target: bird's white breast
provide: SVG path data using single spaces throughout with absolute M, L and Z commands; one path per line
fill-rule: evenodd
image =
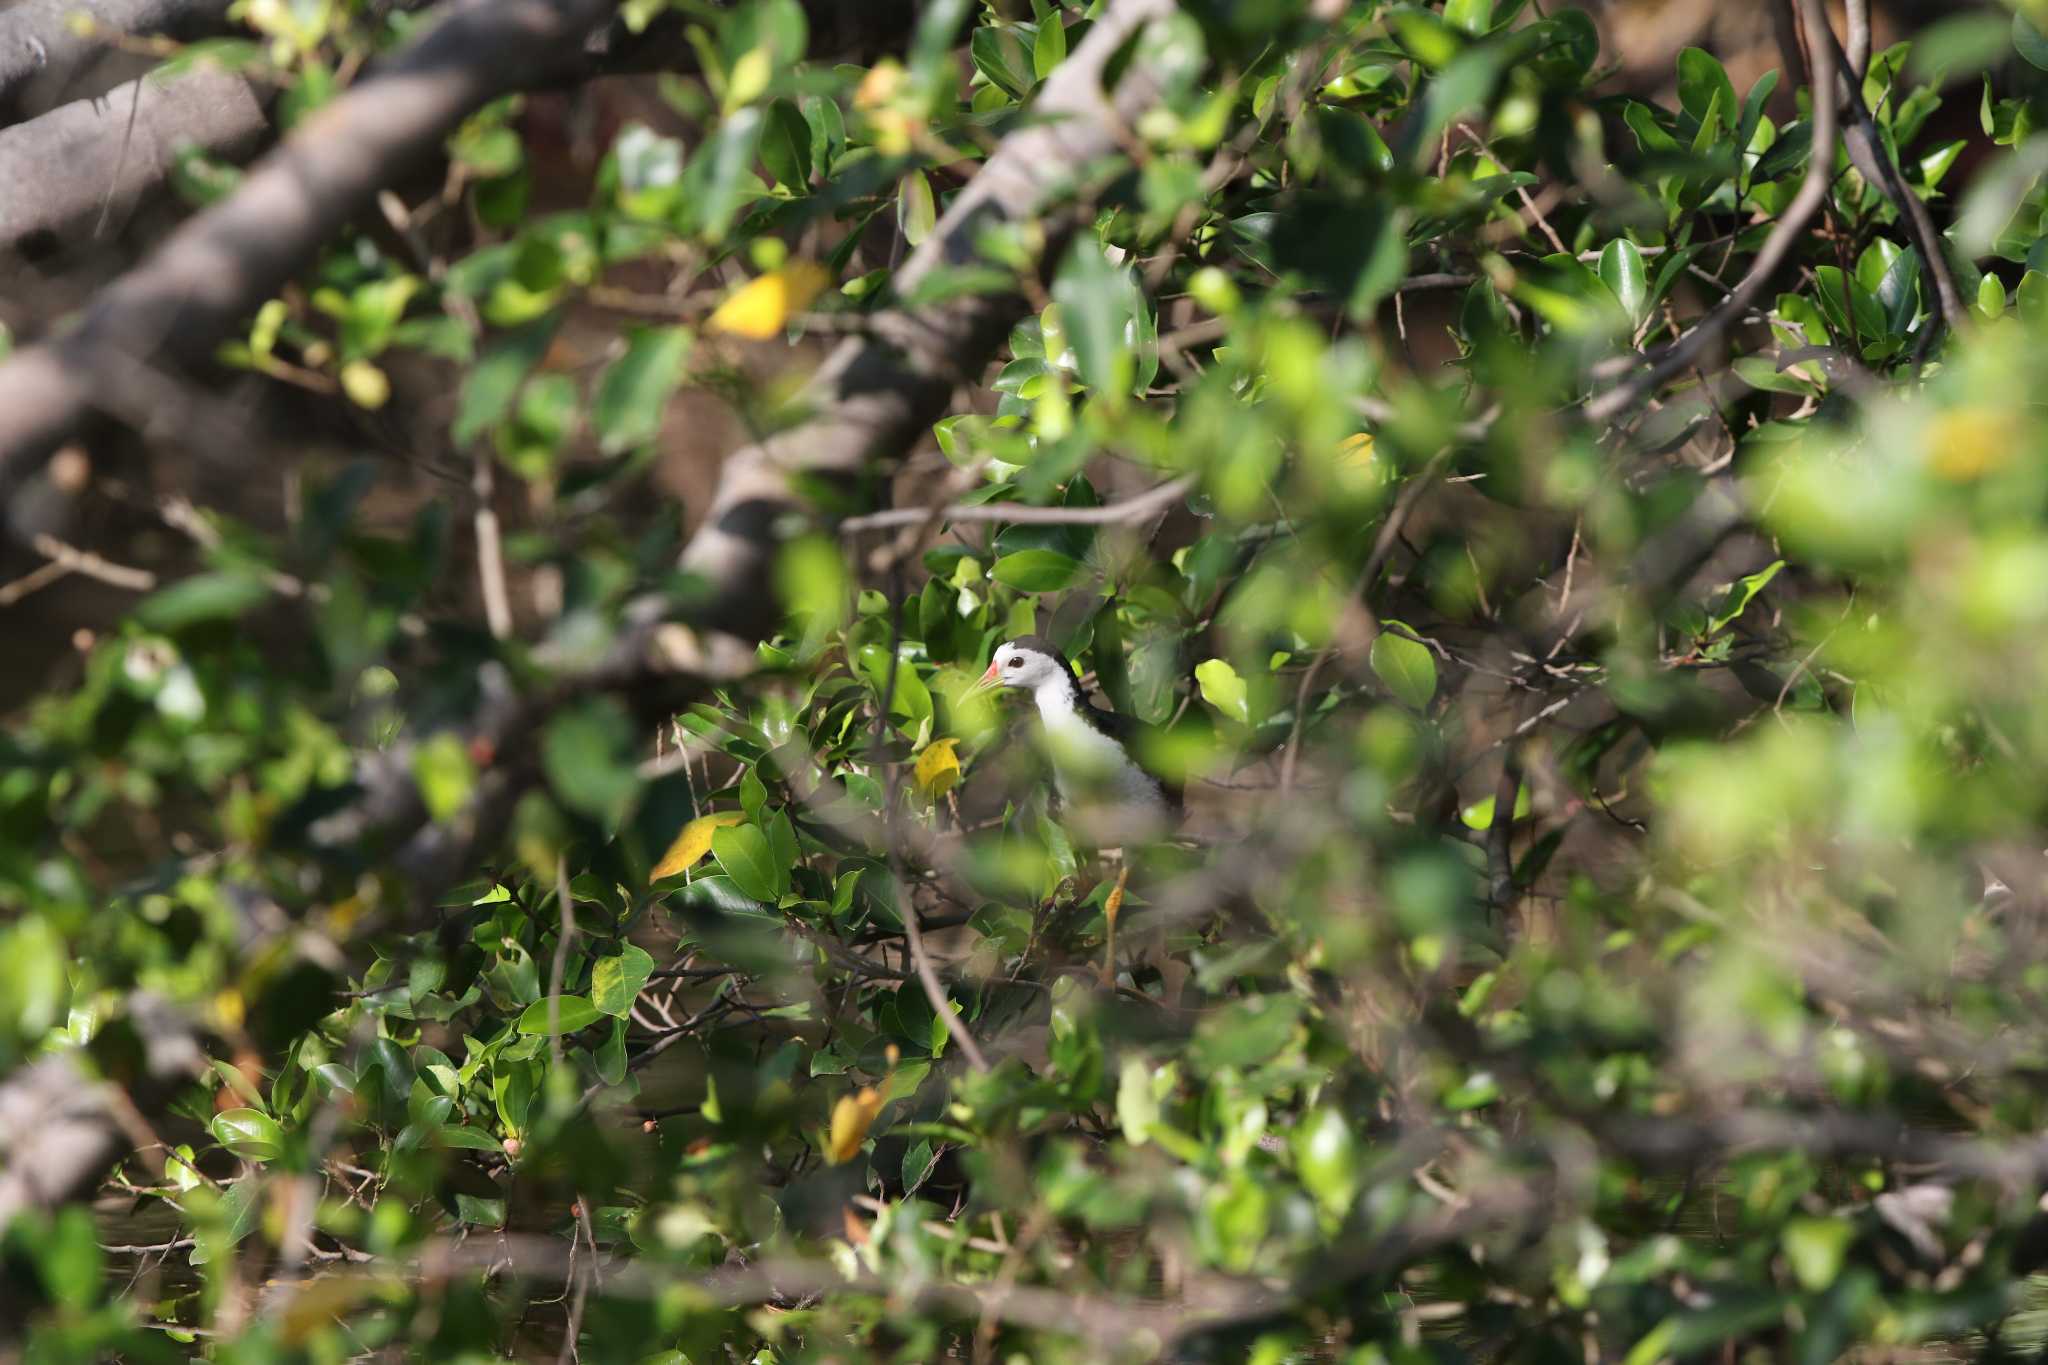
M 1126 833 L 1142 835 L 1170 822 L 1170 809 L 1159 783 L 1115 740 L 1093 726 L 1078 711 L 1070 693 L 1061 685 L 1038 688 L 1036 698 L 1059 795 L 1082 819 L 1111 826 L 1132 825 Z M 1104 804 L 1120 810 L 1102 810 Z

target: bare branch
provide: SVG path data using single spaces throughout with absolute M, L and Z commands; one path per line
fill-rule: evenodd
M 245 79 L 205 63 L 171 81 L 147 76 L 118 89 L 105 101 L 77 101 L 0 132 L 0 182 L 10 189 L 0 200 L 0 288 L 6 288 L 9 275 L 95 230 L 98 222 L 120 223 L 167 181 L 181 148 L 190 147 L 225 160 L 240 161 L 254 151 L 269 130 L 264 105 Z M 133 136 L 127 135 L 132 112 Z
M 466 115 L 493 97 L 527 84 L 559 63 L 610 11 L 608 0 L 466 0 L 401 55 L 304 122 L 281 147 L 263 159 L 233 194 L 186 224 L 153 257 L 107 290 L 72 331 L 0 363 L 0 500 L 4 500 L 56 445 L 80 426 L 93 410 L 93 382 L 108 353 L 201 362 L 262 302 L 276 293 L 350 218 L 371 208 L 378 190 L 438 153 L 443 139 Z
M 1182 476 L 1125 499 L 1095 507 L 1047 507 L 1011 502 L 960 504 L 938 508 L 898 508 L 847 518 L 838 523 L 840 531 L 847 534 L 919 524 L 931 519 L 942 523 L 997 522 L 1025 525 L 1114 525 L 1137 521 L 1170 505 L 1194 486 L 1193 476 Z
M 228 0 L 20 0 L 0 13 L 0 128 L 38 109 L 48 109 L 64 102 L 90 99 L 105 94 L 113 83 L 96 80 L 109 45 L 100 32 L 128 35 L 165 35 L 190 38 L 220 29 L 225 19 Z M 84 33 L 74 26 L 74 15 L 89 18 L 92 28 Z M 7 181 L 11 189 L 30 183 Z

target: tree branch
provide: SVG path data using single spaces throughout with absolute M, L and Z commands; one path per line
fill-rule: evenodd
M 245 79 L 206 63 L 171 81 L 146 76 L 117 89 L 104 101 L 77 101 L 0 132 L 0 183 L 11 187 L 0 199 L 0 289 L 9 286 L 9 275 L 93 231 L 101 220 L 119 224 L 166 182 L 181 148 L 190 146 L 216 157 L 239 162 L 255 151 L 269 129 L 264 104 Z
M 103 33 L 194 38 L 219 30 L 225 23 L 227 0 L 20 0 L 0 13 L 0 127 L 67 101 L 87 100 L 105 94 L 112 83 L 96 78 L 109 49 Z M 73 26 L 73 17 L 82 14 L 92 21 L 92 29 L 83 33 Z M 128 70 L 115 63 L 103 69 Z M 15 187 L 28 182 L 5 182 Z
M 797 472 L 850 485 L 879 459 L 898 459 L 942 412 L 955 386 L 977 374 L 1028 306 L 1019 295 L 973 294 L 878 315 L 870 334 L 841 343 L 812 379 L 805 394 L 811 418 L 728 458 L 709 515 L 683 556 L 683 566 L 711 583 L 714 599 L 737 609 L 706 614 L 707 624 L 745 636 L 761 629 L 760 601 L 769 593 L 774 555 L 789 522 L 809 519 L 791 477 Z M 898 296 L 909 297 L 943 269 L 975 264 L 977 238 L 995 224 L 1028 219 L 1121 148 L 1125 128 L 1156 94 L 1152 75 L 1134 64 L 1111 95 L 1102 86 L 1110 58 L 1149 21 L 1173 12 L 1172 0 L 1115 0 L 1041 88 L 1028 125 L 1008 135 L 893 280 Z
M 72 331 L 0 363 L 0 500 L 6 500 L 57 444 L 77 430 L 93 410 L 92 387 L 108 353 L 199 363 L 314 257 L 319 248 L 353 217 L 371 207 L 378 190 L 438 153 L 445 136 L 466 116 L 491 98 L 529 83 L 558 64 L 611 11 L 609 0 L 465 0 L 400 56 L 305 121 L 283 145 L 260 162 L 235 193 L 187 223 L 152 258 L 105 291 Z
M 914 525 L 930 520 L 941 522 L 1001 522 L 1023 525 L 1114 525 L 1135 521 L 1171 505 L 1194 486 L 1194 476 L 1182 476 L 1130 497 L 1096 507 L 1049 507 L 1010 502 L 953 505 L 939 508 L 897 508 L 846 518 L 839 523 L 840 532 L 847 534 Z

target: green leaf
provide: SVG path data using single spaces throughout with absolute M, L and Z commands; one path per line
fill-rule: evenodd
M 975 67 L 996 86 L 1014 99 L 1021 99 L 1034 85 L 1033 54 L 1018 29 L 1009 25 L 991 25 L 976 29 L 970 41 L 970 54 Z
M 1449 24 L 1471 35 L 1478 36 L 1487 32 L 1492 22 L 1494 5 L 1493 0 L 1446 0 L 1443 12 L 1444 20 Z
M 693 344 L 693 334 L 684 327 L 642 327 L 630 332 L 626 353 L 608 367 L 599 386 L 591 414 L 602 454 L 615 455 L 642 445 L 657 436 L 670 398 L 681 383 L 683 368 Z
M 217 1142 L 239 1157 L 257 1162 L 273 1160 L 282 1155 L 285 1143 L 284 1131 L 275 1119 L 257 1109 L 243 1107 L 226 1110 L 215 1115 L 209 1125 L 209 1131 Z
M 767 122 L 762 138 L 761 157 L 768 170 L 778 184 L 797 193 L 808 191 L 812 170 L 812 129 L 799 108 L 789 99 L 778 99 L 769 106 Z
M 1061 15 L 1055 10 L 1044 16 L 1040 21 L 1033 47 L 1032 61 L 1034 73 L 1042 81 L 1067 57 L 1067 42 Z
M 1117 1098 L 1117 1112 L 1120 1125 L 1126 1140 L 1134 1146 L 1141 1146 L 1148 1142 L 1152 1129 L 1160 1120 L 1160 1107 L 1153 1089 L 1154 1070 L 1142 1056 L 1133 1054 L 1126 1057 L 1121 1068 Z
M 452 818 L 464 808 L 474 787 L 476 772 L 467 747 L 457 734 L 443 730 L 420 744 L 413 756 L 413 774 L 430 817 L 438 823 Z
M 1600 278 L 1612 292 L 1634 325 L 1640 326 L 1647 314 L 1649 304 L 1648 281 L 1642 257 L 1634 243 L 1624 239 L 1614 239 L 1602 250 L 1598 272 Z
M 604 1014 L 619 1016 L 627 1014 L 655 967 L 653 957 L 635 944 L 626 943 L 619 954 L 598 959 L 593 968 L 590 991 L 593 1005 Z
M 269 585 L 251 575 L 229 571 L 193 574 L 153 593 L 136 606 L 134 617 L 142 627 L 169 634 L 210 622 L 235 619 L 271 597 Z
M 542 767 L 557 795 L 572 809 L 614 828 L 623 821 L 638 792 L 639 782 L 632 753 L 634 727 L 620 703 L 609 697 L 590 697 L 569 705 L 549 722 L 542 738 Z
M 1687 47 L 1680 54 L 1678 60 L 1678 79 L 1681 107 L 1704 126 L 1717 108 L 1724 123 L 1735 118 L 1740 105 L 1731 81 L 1718 58 L 1698 47 Z
M 100 1298 L 103 1290 L 104 1260 L 92 1211 L 78 1203 L 61 1208 L 34 1246 L 35 1262 L 45 1289 L 61 1304 L 75 1310 L 88 1308 Z
M 1434 657 L 1427 646 L 1399 632 L 1408 629 L 1399 622 L 1388 620 L 1370 648 L 1369 662 L 1375 673 L 1398 700 L 1418 711 L 1426 710 L 1437 690 L 1437 672 Z
M 714 243 L 722 240 L 737 214 L 741 193 L 751 175 L 765 120 L 759 106 L 748 106 L 722 120 L 714 137 L 704 146 L 690 168 L 698 191 L 696 207 L 703 234 Z
M 1197 665 L 1194 671 L 1198 687 L 1205 701 L 1229 718 L 1243 724 L 1251 724 L 1248 690 L 1244 681 L 1229 662 L 1220 658 L 1210 658 Z
M 2007 298 L 2005 286 L 1995 274 L 1987 273 L 1980 279 L 1978 291 L 1978 307 L 1987 318 L 1996 318 L 2002 315 L 2006 308 Z
M 1754 598 L 1785 566 L 1785 560 L 1776 560 L 1765 568 L 1743 577 L 1724 589 L 1720 603 L 1714 608 L 1708 622 L 1706 634 L 1716 634 L 1738 619 Z
M 469 373 L 462 386 L 451 434 L 457 446 L 465 446 L 502 420 L 509 413 L 518 388 L 547 351 L 560 315 L 552 313 L 500 339 L 486 350 Z
M 1025 549 L 1006 555 L 996 561 L 990 572 L 996 580 L 1024 592 L 1037 593 L 1056 591 L 1072 583 L 1083 568 L 1080 560 L 1049 549 Z
M 517 1021 L 517 1031 L 524 1034 L 571 1033 L 586 1027 L 605 1017 L 588 998 L 578 995 L 563 995 L 553 1001 L 555 1025 L 551 1027 L 551 1000 L 546 996 L 526 1008 Z
M 464 1125 L 444 1125 L 435 1132 L 434 1136 L 437 1143 L 446 1148 L 492 1152 L 502 1152 L 503 1145 L 498 1138 L 481 1129 Z
M 937 214 L 933 193 L 928 179 L 921 170 L 912 170 L 903 177 L 898 189 L 897 210 L 898 226 L 908 244 L 914 248 L 926 239 L 935 226 Z
M 2038 69 L 2048 71 L 2048 38 L 2025 14 L 2015 13 L 2012 20 L 2011 35 L 2014 48 L 2023 59 Z
M 1782 1243 L 1787 1262 L 1803 1288 L 1812 1293 L 1819 1293 L 1831 1287 L 1840 1272 L 1848 1250 L 1856 1237 L 1853 1223 L 1843 1218 L 1798 1217 L 1787 1222 L 1782 1232 Z
M 768 837 L 756 825 L 740 825 L 714 831 L 712 852 L 724 872 L 741 892 L 755 900 L 773 905 L 789 891 L 790 869 L 776 861 Z
M 1323 1106 L 1298 1123 L 1293 1135 L 1294 1158 L 1303 1185 L 1328 1214 L 1343 1215 L 1355 1199 L 1360 1183 L 1358 1144 L 1351 1124 L 1334 1109 Z
M 1131 327 L 1137 301 L 1127 272 L 1109 261 L 1099 242 L 1085 235 L 1074 242 L 1052 286 L 1052 296 L 1059 306 L 1060 320 L 1073 351 L 1081 380 L 1097 395 L 1114 403 L 1132 388 L 1133 364 Z

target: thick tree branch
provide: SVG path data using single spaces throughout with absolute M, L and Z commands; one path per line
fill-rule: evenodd
M 245 79 L 209 64 L 169 81 L 146 76 L 117 89 L 105 100 L 79 100 L 0 132 L 0 183 L 11 187 L 0 201 L 0 290 L 7 287 L 9 274 L 76 240 L 96 235 L 103 225 L 118 226 L 169 177 L 182 146 L 232 161 L 242 161 L 257 149 L 269 128 L 263 102 Z
M 193 38 L 220 29 L 225 23 L 227 0 L 20 0 L 0 13 L 0 127 L 67 101 L 85 100 L 105 94 L 116 82 L 99 77 L 103 69 L 128 74 L 124 66 L 103 62 L 110 49 L 102 33 Z M 92 31 L 84 34 L 73 26 L 76 15 L 91 19 Z
M 277 150 L 264 158 L 232 195 L 186 224 L 151 259 L 106 291 L 74 329 L 54 340 L 24 350 L 0 366 L 0 499 L 5 499 L 57 444 L 78 429 L 93 409 L 92 388 L 109 354 L 169 362 L 201 362 L 262 302 L 275 294 L 349 219 L 371 207 L 377 191 L 438 153 L 444 138 L 466 115 L 495 96 L 531 83 L 560 62 L 611 11 L 610 0 L 466 0 L 403 54 L 310 118 Z
M 843 342 L 814 376 L 805 395 L 811 418 L 729 457 L 706 523 L 684 553 L 683 566 L 709 580 L 712 601 L 735 609 L 705 613 L 705 623 L 738 634 L 759 633 L 775 551 L 793 519 L 800 525 L 809 515 L 793 481 L 798 473 L 849 484 L 881 461 L 899 459 L 941 413 L 955 387 L 976 377 L 1027 306 L 1020 296 L 977 294 L 881 314 L 869 335 Z M 1072 55 L 1047 79 L 1030 111 L 1031 124 L 1008 135 L 894 279 L 897 294 L 908 297 L 944 269 L 976 264 L 978 236 L 999 223 L 1027 220 L 1119 149 L 1129 123 L 1156 93 L 1151 74 L 1134 64 L 1112 93 L 1102 87 L 1109 60 L 1149 21 L 1173 12 L 1172 0 L 1114 0 Z

